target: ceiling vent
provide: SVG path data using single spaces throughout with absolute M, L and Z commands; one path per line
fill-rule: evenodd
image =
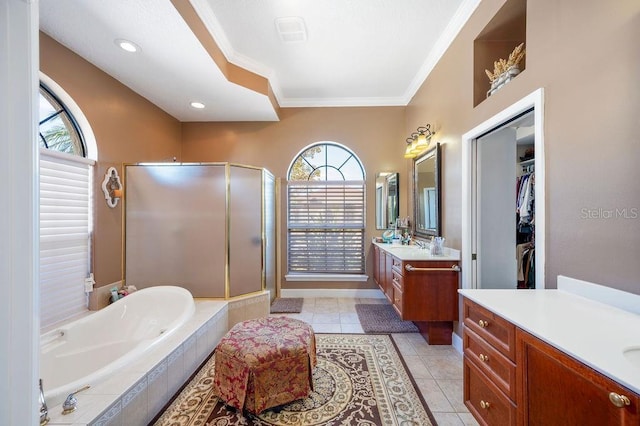
M 304 20 L 300 17 L 281 17 L 275 19 L 276 28 L 280 38 L 285 43 L 296 43 L 305 42 L 307 39 L 307 34 Z

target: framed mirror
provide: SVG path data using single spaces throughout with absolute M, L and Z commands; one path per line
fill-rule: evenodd
M 415 159 L 413 171 L 414 225 L 414 234 L 419 237 L 440 236 L 441 232 L 440 205 L 441 205 L 440 196 L 440 145 L 439 142 L 436 146 Z
M 382 172 L 376 174 L 376 192 L 375 196 L 376 216 L 376 229 L 380 230 L 394 228 L 395 222 L 399 215 L 399 174 L 396 172 Z

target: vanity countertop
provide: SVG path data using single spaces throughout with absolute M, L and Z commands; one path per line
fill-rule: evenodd
M 372 243 L 393 256 L 403 261 L 460 261 L 460 251 L 446 247 L 444 249 L 444 255 L 432 255 L 430 249 L 422 249 L 413 245 L 402 245 L 383 243 L 372 241 Z
M 640 394 L 640 352 L 635 353 L 638 357 L 632 363 L 629 352 L 625 356 L 625 351 L 633 348 L 640 349 L 640 315 L 569 292 L 561 290 L 523 290 L 461 289 L 459 293 L 476 303 L 490 310 L 524 330 L 573 357 L 635 392 Z M 631 298 L 640 296 L 626 293 Z

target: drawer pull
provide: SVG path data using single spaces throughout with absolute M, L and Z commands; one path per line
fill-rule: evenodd
M 479 356 L 480 360 L 484 362 L 488 362 L 489 360 L 489 359 L 488 355 L 480 354 Z
M 480 320 L 479 319 L 478 324 L 481 328 L 485 328 L 488 327 L 489 323 L 488 321 L 484 320 Z
M 610 392 L 612 393 L 609 393 L 609 398 L 613 405 L 619 408 L 622 408 L 631 404 L 629 398 L 624 395 L 621 395 L 614 392 Z
M 481 400 L 480 403 L 481 408 L 487 410 L 489 409 L 490 405 L 490 403 L 483 400 Z

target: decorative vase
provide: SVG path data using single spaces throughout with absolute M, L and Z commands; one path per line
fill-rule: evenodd
M 507 70 L 508 75 L 509 73 L 510 79 L 511 79 L 520 73 L 519 67 L 516 65 L 514 65 Z
M 491 96 L 494 93 L 502 87 L 521 72 L 516 64 L 505 71 L 496 78 L 491 84 L 490 89 L 487 93 L 487 97 Z

